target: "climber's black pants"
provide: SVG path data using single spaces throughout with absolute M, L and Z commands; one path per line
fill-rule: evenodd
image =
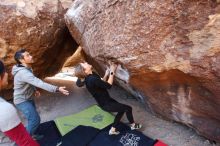
M 108 112 L 117 112 L 117 114 L 114 120 L 114 122 L 112 126 L 115 127 L 120 121 L 124 113 L 126 113 L 127 118 L 130 123 L 130 124 L 134 123 L 134 121 L 132 113 L 132 107 L 128 106 L 129 105 L 122 104 L 116 101 L 112 101 L 106 104 L 101 107 L 102 109 Z

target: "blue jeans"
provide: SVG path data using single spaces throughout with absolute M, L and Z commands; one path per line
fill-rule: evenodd
M 23 113 L 28 122 L 28 125 L 26 127 L 27 130 L 32 136 L 40 124 L 40 117 L 36 109 L 36 108 L 35 104 L 33 100 L 29 100 L 27 101 L 26 101 L 16 105 L 16 106 L 20 112 L 21 111 Z

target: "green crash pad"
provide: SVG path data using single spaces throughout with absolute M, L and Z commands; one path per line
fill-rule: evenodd
M 55 121 L 56 125 L 60 132 L 62 136 L 64 135 L 76 127 L 80 125 L 95 127 L 96 128 L 101 129 L 109 125 L 109 124 L 113 123 L 114 119 L 114 116 L 110 113 L 107 112 L 103 110 L 98 106 L 96 105 L 94 105 L 78 113 L 63 117 L 56 118 Z

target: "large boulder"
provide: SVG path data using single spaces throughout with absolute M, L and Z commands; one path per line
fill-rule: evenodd
M 118 68 L 116 76 L 120 85 L 129 91 L 144 102 L 155 113 L 161 115 L 166 118 L 180 122 L 192 127 L 199 133 L 212 140 L 220 141 L 220 40 L 220 8 L 218 2 L 209 0 L 199 0 L 195 1 L 189 0 L 146 1 L 138 0 L 129 1 L 125 0 L 75 0 L 72 6 L 66 13 L 65 18 L 68 27 L 72 35 L 85 51 L 86 55 L 95 65 L 99 70 L 103 71 L 108 60 L 112 60 L 120 64 Z
M 13 56 L 16 51 L 21 48 L 26 48 L 30 52 L 33 57 L 35 61 L 33 68 L 36 75 L 40 77 L 43 77 L 52 75 L 59 71 L 67 57 L 71 56 L 76 49 L 77 49 L 78 45 L 72 38 L 65 24 L 64 15 L 67 9 L 71 4 L 73 0 L 7 0 L 0 0 L 0 56 L 8 67 L 10 69 L 15 63 Z

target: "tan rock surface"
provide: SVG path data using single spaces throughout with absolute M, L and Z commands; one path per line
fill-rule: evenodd
M 74 53 L 74 54 L 67 59 L 63 66 L 66 67 L 71 67 L 81 62 L 85 61 L 85 58 L 84 53 L 81 47 L 79 47 Z
M 189 0 L 146 1 L 136 0 L 132 1 L 120 0 L 115 0 L 111 1 L 105 0 L 100 1 L 92 0 L 88 1 L 76 0 L 67 12 L 65 16 L 68 27 L 72 35 L 75 39 L 82 47 L 90 60 L 95 63 L 95 67 L 99 70 L 104 70 L 105 64 L 108 60 L 113 60 L 120 64 L 116 75 L 120 84 L 134 95 L 139 98 L 149 106 L 152 111 L 165 117 L 185 124 L 193 128 L 199 133 L 213 140 L 220 141 L 220 70 L 219 66 L 220 62 L 220 43 L 219 39 L 220 35 L 220 9 L 219 5 L 216 1 L 206 0 L 193 1 Z
M 10 73 L 10 69 L 15 63 L 14 58 L 13 58 L 15 51 L 21 48 L 26 48 L 30 52 L 33 57 L 35 61 L 33 68 L 36 75 L 40 77 L 48 76 L 58 72 L 58 71 L 62 66 L 67 57 L 71 56 L 78 46 L 76 42 L 72 38 L 65 24 L 64 17 L 63 16 L 67 9 L 71 4 L 73 0 L 61 0 L 63 1 L 53 0 L 1 0 L 0 3 L 0 56 L 8 67 Z

